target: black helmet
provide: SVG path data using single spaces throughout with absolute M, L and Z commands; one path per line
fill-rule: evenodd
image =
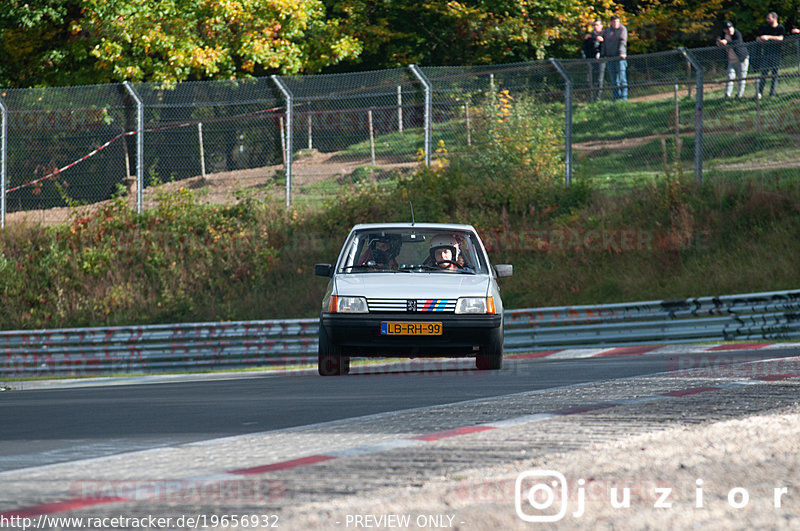
M 400 248 L 400 239 L 399 235 L 376 234 L 377 235 L 370 235 L 370 239 L 368 245 L 372 259 L 379 264 L 386 264 L 398 255 Z M 377 249 L 377 243 L 385 243 L 389 246 L 385 249 Z

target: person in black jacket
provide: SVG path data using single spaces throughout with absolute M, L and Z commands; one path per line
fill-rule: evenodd
M 591 96 L 595 101 L 600 99 L 602 93 L 606 62 L 596 62 L 600 58 L 601 44 L 597 37 L 601 35 L 603 30 L 603 24 L 600 19 L 596 19 L 593 23 L 593 28 L 591 32 L 585 34 L 582 49 L 582 54 L 584 59 L 590 60 L 587 64 L 587 83 Z M 594 93 L 594 81 L 596 78 L 598 89 L 595 97 Z
M 781 48 L 782 42 L 786 33 L 784 26 L 778 23 L 778 15 L 774 12 L 770 12 L 766 18 L 766 25 L 762 26 L 756 39 L 759 44 L 759 66 L 761 74 L 758 87 L 757 98 L 761 98 L 767 80 L 767 76 L 771 71 L 771 81 L 770 96 L 775 94 L 778 70 L 780 66 L 782 52 Z
M 724 23 L 724 29 L 717 41 L 717 46 L 725 48 L 728 61 L 727 71 L 728 79 L 725 90 L 725 98 L 729 99 L 732 93 L 734 80 L 739 79 L 739 86 L 736 98 L 741 99 L 744 94 L 747 74 L 749 63 L 749 54 L 741 33 L 734 27 L 732 22 L 728 21 Z
M 625 26 L 621 24 L 619 16 L 613 14 L 610 18 L 610 27 L 606 28 L 598 38 L 601 43 L 601 57 L 608 58 L 607 67 L 610 81 L 613 86 L 613 96 L 615 101 L 619 100 L 626 101 L 628 98 L 628 91 L 626 71 L 627 69 L 627 30 Z

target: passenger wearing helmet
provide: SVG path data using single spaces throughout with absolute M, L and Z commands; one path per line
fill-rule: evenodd
M 399 239 L 390 235 L 380 234 L 371 237 L 368 244 L 368 251 L 363 257 L 359 265 L 363 265 L 384 268 L 398 269 L 398 264 L 395 258 L 399 251 Z
M 454 271 L 463 268 L 464 264 L 464 260 L 460 249 L 460 245 L 458 241 L 453 235 L 447 234 L 438 234 L 432 238 L 429 245 L 430 259 L 432 263 L 443 269 L 450 271 Z

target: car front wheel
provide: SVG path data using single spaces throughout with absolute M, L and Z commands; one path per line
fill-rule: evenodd
M 350 357 L 342 354 L 341 348 L 331 342 L 328 336 L 326 329 L 320 323 L 319 332 L 318 369 L 319 374 L 322 376 L 344 375 L 349 373 L 350 367 Z

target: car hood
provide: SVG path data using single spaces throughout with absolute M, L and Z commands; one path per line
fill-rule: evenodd
M 477 275 L 453 273 L 411 273 L 377 273 L 340 275 L 336 277 L 335 286 L 335 294 L 347 296 L 360 296 L 370 298 L 399 298 L 403 299 L 412 298 L 457 298 L 463 296 L 484 296 L 488 294 L 490 278 L 488 275 Z

